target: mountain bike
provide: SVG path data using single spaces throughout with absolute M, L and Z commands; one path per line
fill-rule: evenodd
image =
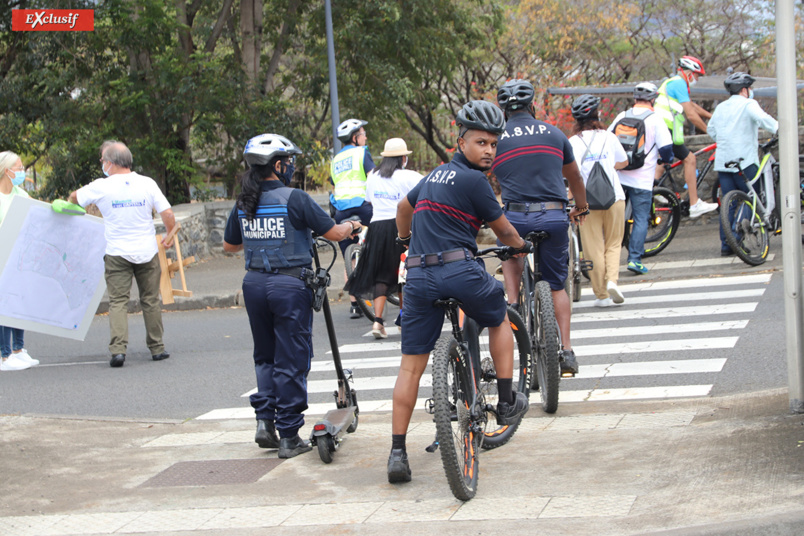
M 368 225 L 364 225 L 358 236 L 358 242 L 347 247 L 344 253 L 345 266 L 347 279 L 351 278 L 353 273 L 360 261 L 363 247 L 368 229 Z M 364 295 L 355 295 L 357 305 L 370 322 L 374 322 L 375 320 L 373 301 L 373 297 L 369 297 Z M 399 308 L 400 303 L 398 295 L 394 293 L 390 293 L 386 296 L 387 302 Z
M 777 197 L 779 182 L 779 165 L 771 153 L 771 149 L 778 144 L 778 137 L 774 137 L 767 142 L 759 146 L 763 154 L 758 171 L 754 178 L 746 182 L 748 193 L 738 190 L 729 191 L 723 198 L 720 215 L 722 228 L 728 245 L 737 256 L 749 265 L 759 265 L 765 262 L 769 249 L 769 233 L 777 234 L 781 232 L 781 216 Z M 725 163 L 727 168 L 736 169 L 743 173 L 741 165 L 742 158 Z
M 664 164 L 665 171 L 656 183 L 656 186 L 664 187 L 673 191 L 679 200 L 681 212 L 684 216 L 689 216 L 689 210 L 690 206 L 688 197 L 682 198 L 686 185 L 679 187 L 672 175 L 672 170 L 683 165 L 683 160 L 678 160 L 671 164 Z M 701 187 L 707 176 L 714 166 L 715 152 L 718 144 L 711 144 L 693 153 L 697 157 L 707 153 L 711 153 L 708 157 L 706 162 L 701 170 L 696 170 L 696 186 L 700 196 Z M 711 202 L 720 203 L 720 185 L 717 176 L 712 184 L 711 195 Z
M 644 252 L 641 257 L 650 257 L 656 255 L 667 247 L 675 235 L 680 224 L 681 213 L 680 202 L 674 191 L 664 187 L 654 186 L 648 221 L 648 230 L 645 240 Z M 626 200 L 625 215 L 625 226 L 622 246 L 627 249 L 633 224 L 631 199 Z
M 529 334 L 535 365 L 535 374 L 532 375 L 531 388 L 539 391 L 543 410 L 547 413 L 554 413 L 557 409 L 558 403 L 559 381 L 561 376 L 560 367 L 560 334 L 555 316 L 551 287 L 543 280 L 539 268 L 539 244 L 548 237 L 548 233 L 541 231 L 533 231 L 523 238 L 533 243 L 534 251 L 526 256 L 518 301 L 523 320 Z
M 442 336 L 434 347 L 432 364 L 433 396 L 427 403 L 427 411 L 434 415 L 436 426 L 436 441 L 426 449 L 430 452 L 440 450 L 443 467 L 453 495 L 463 501 L 469 500 L 476 494 L 479 478 L 479 456 L 484 443 L 491 441 L 485 448 L 493 448 L 509 441 L 520 424 L 498 427 L 496 423 L 496 377 L 490 357 L 486 357 L 479 343 L 479 333 L 466 336 L 461 324 L 460 301 L 453 298 L 435 300 L 435 305 L 444 308 L 452 326 L 451 334 Z M 517 366 L 517 387 L 527 393 L 530 371 L 530 349 L 527 337 L 517 336 L 515 331 Z M 507 247 L 494 247 L 479 251 L 477 256 L 493 254 L 505 259 L 513 250 Z M 509 311 L 509 318 L 521 334 L 523 326 L 515 311 Z
M 593 267 L 592 261 L 584 258 L 581 239 L 578 224 L 571 220 L 568 230 L 569 236 L 568 250 L 569 248 L 568 274 L 565 283 L 565 290 L 570 298 L 571 303 L 580 301 L 581 297 L 581 277 L 589 278 L 589 272 Z

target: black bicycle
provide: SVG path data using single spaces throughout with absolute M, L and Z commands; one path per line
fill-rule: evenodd
M 476 494 L 478 483 L 479 456 L 481 449 L 498 447 L 509 441 L 522 421 L 506 426 L 498 426 L 496 420 L 497 387 L 494 367 L 476 324 L 467 318 L 466 327 L 461 326 L 460 300 L 452 298 L 436 300 L 435 305 L 444 308 L 452 324 L 451 334 L 441 337 L 434 348 L 432 361 L 433 395 L 427 402 L 427 411 L 434 415 L 436 427 L 436 441 L 426 449 L 430 452 L 440 450 L 443 467 L 453 495 L 463 501 L 470 500 Z M 521 318 L 509 308 L 509 319 L 515 327 L 515 384 L 518 390 L 527 394 L 531 371 L 530 347 Z M 509 257 L 514 250 L 507 247 L 495 247 L 479 251 L 478 256 L 493 254 L 503 259 Z
M 645 241 L 642 257 L 651 257 L 661 252 L 669 245 L 679 228 L 681 216 L 681 208 L 679 199 L 673 191 L 665 187 L 657 186 L 653 188 L 648 221 L 648 229 Z M 625 225 L 622 246 L 627 249 L 633 224 L 631 199 L 627 199 L 625 210 Z

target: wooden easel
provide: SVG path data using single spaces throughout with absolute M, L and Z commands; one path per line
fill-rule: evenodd
M 191 256 L 183 259 L 177 233 L 182 226 L 177 222 L 166 238 L 168 239 L 173 238 L 177 260 L 169 263 L 166 254 L 166 250 L 162 243 L 162 235 L 157 233 L 156 238 L 158 249 L 158 255 L 161 269 L 160 290 L 163 304 L 171 304 L 175 302 L 174 296 L 191 297 L 193 292 L 187 290 L 184 272 L 184 266 L 194 262 L 195 258 Z M 180 273 L 181 289 L 173 289 L 171 281 L 177 271 Z

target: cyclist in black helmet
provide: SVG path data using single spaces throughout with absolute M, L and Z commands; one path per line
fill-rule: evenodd
M 737 189 L 747 192 L 746 180 L 751 180 L 757 173 L 759 164 L 758 149 L 758 129 L 761 128 L 773 134 L 778 131 L 778 122 L 763 110 L 757 101 L 753 99 L 753 91 L 751 87 L 756 79 L 745 72 L 734 72 L 725 79 L 724 86 L 731 95 L 729 99 L 717 105 L 709 122 L 708 133 L 717 143 L 718 147 L 715 155 L 714 168 L 718 173 L 723 198 L 728 192 Z M 724 233 L 721 227 L 721 256 L 727 256 L 735 254 L 726 242 Z M 741 166 L 744 171 L 725 167 L 726 162 L 742 159 Z
M 493 163 L 499 134 L 503 132 L 505 122 L 501 110 L 491 102 L 471 101 L 463 106 L 456 119 L 459 128 L 458 151 L 450 163 L 439 166 L 417 184 L 399 204 L 397 210 L 397 226 L 400 239 L 410 240 L 405 291 L 405 313 L 402 318 L 402 359 L 393 395 L 392 448 L 388 463 L 388 482 L 403 482 L 412 479 L 405 447 L 406 433 L 417 398 L 419 381 L 443 326 L 444 310 L 432 305 L 436 299 L 452 297 L 461 300 L 463 310 L 483 327 L 488 327 L 492 356 L 497 374 L 500 402 L 497 408 L 501 425 L 513 422 L 528 410 L 527 398 L 521 393 L 514 393 L 512 384 L 513 364 L 513 335 L 507 316 L 503 287 L 473 257 L 477 250 L 476 236 L 481 225 L 485 220 L 504 244 L 527 251 L 528 245 L 505 218 L 485 175 Z
M 500 184 L 506 216 L 522 237 L 533 231 L 546 231 L 550 237 L 540 244 L 540 270 L 544 279 L 550 284 L 562 342 L 561 359 L 562 373 L 573 374 L 578 373 L 578 364 L 571 346 L 570 331 L 571 304 L 563 286 L 569 271 L 568 232 L 569 221 L 566 209 L 568 201 L 564 178 L 565 176 L 577 205 L 568 216 L 582 222 L 588 210 L 583 179 L 576 164 L 572 147 L 568 139 L 557 127 L 536 119 L 533 105 L 534 89 L 528 80 L 513 79 L 505 83 L 498 91 L 498 102 L 508 118 L 505 131 L 501 136 L 497 155 L 492 168 Z M 523 267 L 523 260 L 515 258 L 502 263 L 508 300 L 512 305 L 517 302 Z

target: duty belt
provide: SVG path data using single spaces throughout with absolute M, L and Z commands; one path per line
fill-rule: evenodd
M 566 208 L 564 202 L 542 202 L 520 203 L 512 203 L 514 202 L 505 204 L 506 210 L 514 212 L 530 213 L 533 212 L 543 212 L 549 210 L 565 210 Z
M 454 262 L 466 260 L 472 260 L 474 257 L 472 253 L 465 249 L 461 248 L 433 254 L 407 256 L 405 263 L 407 269 L 418 267 L 441 265 Z
M 266 270 L 263 268 L 249 268 L 249 271 L 256 272 L 287 275 L 297 278 L 305 282 L 308 278 L 308 273 L 313 274 L 310 269 L 303 267 L 293 267 L 289 268 Z

